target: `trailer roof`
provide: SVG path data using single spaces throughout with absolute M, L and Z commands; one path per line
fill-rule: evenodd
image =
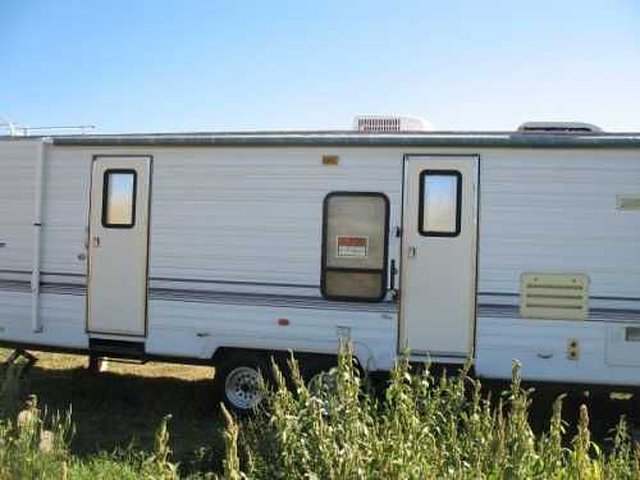
M 78 146 L 205 146 L 209 145 L 228 146 L 371 146 L 446 147 L 562 148 L 640 148 L 640 133 L 557 133 L 489 132 L 466 132 L 442 131 L 383 133 L 364 133 L 352 131 L 273 131 L 269 132 L 215 132 L 127 134 L 68 135 L 50 137 L 55 145 Z M 41 137 L 5 137 L 0 139 L 32 139 Z

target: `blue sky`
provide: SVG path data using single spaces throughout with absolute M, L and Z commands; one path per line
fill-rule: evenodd
M 266 1 L 262 2 L 133 0 L 0 0 L 0 115 L 29 126 L 83 124 L 95 124 L 100 132 L 350 128 L 355 113 L 404 113 L 425 117 L 436 129 L 511 130 L 524 120 L 577 120 L 593 122 L 609 130 L 640 130 L 640 0 L 522 0 L 325 1 Z

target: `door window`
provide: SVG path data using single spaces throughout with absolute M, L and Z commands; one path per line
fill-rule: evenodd
M 106 228 L 132 228 L 135 224 L 136 178 L 136 174 L 135 170 L 111 169 L 104 172 L 103 192 L 102 225 Z
M 459 235 L 460 231 L 461 217 L 462 177 L 460 172 L 452 170 L 423 170 L 420 174 L 419 222 L 419 233 L 424 236 L 439 236 L 454 237 Z

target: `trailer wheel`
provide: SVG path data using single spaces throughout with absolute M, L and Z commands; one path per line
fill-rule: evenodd
M 335 390 L 336 384 L 337 357 L 333 356 L 312 356 L 301 364 L 300 368 L 302 376 L 309 390 L 313 395 L 323 397 L 327 395 L 328 391 Z
M 226 407 L 239 414 L 246 414 L 255 410 L 261 403 L 264 397 L 263 387 L 269 383 L 268 364 L 265 358 L 259 354 L 246 353 L 242 354 L 234 354 L 224 359 L 216 366 L 215 381 L 217 395 L 224 403 Z

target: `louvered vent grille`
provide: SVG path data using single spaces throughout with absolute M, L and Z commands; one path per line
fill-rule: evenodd
M 399 132 L 401 129 L 401 123 L 399 118 L 390 118 L 386 117 L 374 118 L 369 117 L 367 118 L 357 118 L 357 130 L 363 132 Z
M 402 132 L 421 131 L 425 131 L 429 129 L 428 124 L 423 120 L 419 118 L 402 115 L 362 115 L 356 117 L 354 123 L 354 127 L 358 132 L 377 133 Z
M 589 280 L 586 275 L 576 274 L 523 273 L 521 277 L 520 306 L 521 317 L 555 319 L 572 319 L 583 320 L 588 317 Z

